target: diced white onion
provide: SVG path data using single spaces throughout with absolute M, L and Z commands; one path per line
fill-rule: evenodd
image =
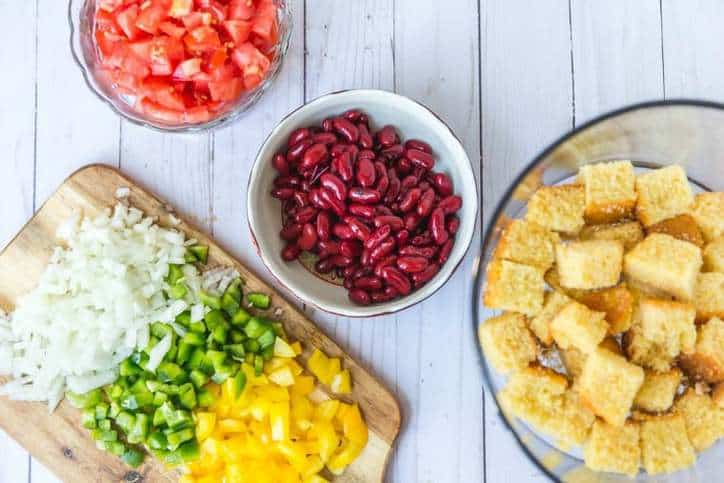
M 155 372 L 156 369 L 162 361 L 167 352 L 169 351 L 172 344 L 173 336 L 169 333 L 154 346 L 151 350 L 149 354 L 149 360 L 147 364 L 146 369 L 151 372 Z

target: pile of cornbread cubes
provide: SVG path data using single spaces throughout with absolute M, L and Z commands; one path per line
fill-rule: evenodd
M 635 475 L 641 467 L 650 474 L 673 472 L 694 465 L 697 453 L 708 448 L 724 435 L 724 193 L 705 192 L 695 195 L 682 167 L 674 165 L 637 174 L 629 161 L 613 161 L 582 166 L 574 184 L 540 187 L 530 198 L 524 219 L 510 220 L 504 229 L 487 270 L 484 304 L 503 313 L 480 323 L 479 337 L 487 360 L 499 373 L 510 376 L 497 397 L 505 411 L 554 438 L 561 449 L 582 446 L 585 464 L 593 470 Z

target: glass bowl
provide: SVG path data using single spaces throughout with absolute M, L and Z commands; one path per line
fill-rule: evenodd
M 80 69 L 84 79 L 90 90 L 117 113 L 133 123 L 164 132 L 196 132 L 216 128 L 231 123 L 240 117 L 256 103 L 272 85 L 280 70 L 288 49 L 292 26 L 292 17 L 287 0 L 274 0 L 278 7 L 279 41 L 276 47 L 269 71 L 263 81 L 251 91 L 244 92 L 240 98 L 210 121 L 196 124 L 185 123 L 181 124 L 168 124 L 146 118 L 122 98 L 109 82 L 97 75 L 100 64 L 99 56 L 94 42 L 95 0 L 70 0 L 68 12 L 71 36 L 71 49 L 73 57 Z
M 473 321 L 476 335 L 478 325 L 488 318 L 500 313 L 484 307 L 482 300 L 486 269 L 503 228 L 510 219 L 521 217 L 528 200 L 539 186 L 571 181 L 581 165 L 608 160 L 630 159 L 639 171 L 679 163 L 686 169 L 694 191 L 724 191 L 724 105 L 701 101 L 673 100 L 634 105 L 599 117 L 560 138 L 533 160 L 509 187 L 486 226 L 480 262 L 477 268 L 473 305 Z M 547 438 L 516 418 L 505 416 L 496 397 L 506 380 L 489 366 L 478 342 L 486 387 L 495 397 L 499 415 L 523 451 L 541 471 L 555 481 L 617 482 L 632 481 L 625 476 L 608 473 L 596 473 L 584 467 L 580 450 L 562 451 Z M 667 475 L 648 475 L 641 472 L 635 481 L 680 482 L 704 482 L 721 481 L 724 473 L 724 439 L 697 456 L 697 464 L 691 468 Z

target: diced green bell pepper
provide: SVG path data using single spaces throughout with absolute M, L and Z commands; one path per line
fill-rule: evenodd
M 182 343 L 191 346 L 201 346 L 205 345 L 205 338 L 202 334 L 194 332 L 187 332 L 182 339 Z
M 197 401 L 199 406 L 204 408 L 209 407 L 213 405 L 215 401 L 213 394 L 205 388 L 201 388 L 198 392 L 197 397 Z
M 96 441 L 117 441 L 118 437 L 117 432 L 113 430 L 108 430 L 108 431 L 100 429 L 96 429 L 91 432 L 91 437 Z
M 179 403 L 185 408 L 190 410 L 196 407 L 197 401 L 194 387 L 191 383 L 187 383 L 179 388 Z
M 177 300 L 184 298 L 188 292 L 186 285 L 182 283 L 178 283 L 170 286 L 168 290 L 168 294 L 170 298 Z
M 273 330 L 269 329 L 256 339 L 257 340 L 262 350 L 270 346 L 273 346 L 276 338 L 276 335 Z
M 207 264 L 208 258 L 209 246 L 201 245 L 196 244 L 191 246 L 187 248 L 187 251 L 191 253 L 196 259 L 203 264 Z
M 251 318 L 251 314 L 243 308 L 239 308 L 236 312 L 231 319 L 231 323 L 236 326 L 242 326 L 246 324 Z
M 109 416 L 108 415 L 109 408 L 109 404 L 104 402 L 101 402 L 95 406 L 95 415 L 96 419 L 104 419 Z
M 178 281 L 184 278 L 183 270 L 182 265 L 174 264 L 169 264 L 169 270 L 167 275 L 166 280 L 169 285 L 174 285 L 178 283 Z
M 144 457 L 144 453 L 141 452 L 135 449 L 127 449 L 125 453 L 121 457 L 124 462 L 129 466 L 133 468 L 139 467 L 143 463 Z
M 270 296 L 259 292 L 255 292 L 253 293 L 248 293 L 247 297 L 250 303 L 255 307 L 261 309 L 268 309 L 270 306 L 271 300 Z
M 100 388 L 88 392 L 84 394 L 77 394 L 70 391 L 66 393 L 66 397 L 73 406 L 80 409 L 92 408 L 102 401 L 103 394 Z
M 111 422 L 109 419 L 101 419 L 103 420 L 98 420 L 97 423 L 98 429 L 105 430 L 103 431 L 108 431 L 112 429 Z
M 147 443 L 150 448 L 158 450 L 159 449 L 166 449 L 168 444 L 165 436 L 162 431 L 154 431 L 148 436 Z
M 185 342 L 181 342 L 178 347 L 178 350 L 176 356 L 176 364 L 183 365 L 187 361 L 188 361 L 194 349 L 194 346 L 189 344 Z M 189 331 L 186 335 L 192 334 Z
M 151 421 L 148 415 L 139 412 L 136 416 L 134 424 L 127 436 L 128 442 L 132 444 L 139 444 L 145 442 L 150 430 Z
M 220 310 L 222 306 L 220 297 L 209 294 L 203 291 L 199 291 L 199 300 L 205 305 L 213 309 Z
M 81 418 L 82 426 L 88 429 L 95 429 L 97 426 L 97 422 L 95 416 L 95 409 L 87 409 L 83 410 Z
M 174 451 L 179 448 L 182 443 L 190 440 L 194 438 L 194 432 L 192 428 L 185 428 L 177 431 L 169 430 L 165 430 L 164 432 L 168 443 L 167 447 L 170 451 Z
M 233 358 L 238 361 L 243 361 L 245 356 L 245 352 L 244 345 L 239 343 L 240 344 L 232 344 L 224 346 L 224 351 L 228 353 Z
M 256 339 L 269 330 L 273 330 L 271 324 L 265 320 L 257 317 L 252 317 L 248 322 L 244 328 L 244 331 L 247 336 L 252 339 Z
M 239 370 L 236 375 L 233 379 L 233 384 L 232 385 L 234 398 L 237 399 L 239 398 L 245 387 L 247 381 L 245 373 L 241 370 Z
M 125 411 L 121 411 L 118 415 L 115 420 L 117 426 L 122 429 L 124 433 L 128 434 L 131 430 L 135 422 L 135 416 L 130 413 Z
M 180 384 L 186 381 L 186 372 L 178 365 L 171 362 L 162 362 L 158 367 L 156 373 L 159 380 L 165 383 L 171 383 Z
M 209 377 L 203 372 L 199 370 L 195 369 L 191 371 L 190 376 L 191 381 L 196 388 L 201 388 L 209 381 Z

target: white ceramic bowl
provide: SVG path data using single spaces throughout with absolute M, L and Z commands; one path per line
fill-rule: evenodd
M 396 312 L 422 301 L 434 293 L 448 280 L 463 258 L 473 238 L 478 210 L 478 195 L 471 163 L 461 143 L 446 124 L 426 107 L 408 98 L 387 91 L 362 89 L 337 92 L 320 97 L 292 112 L 279 123 L 263 144 L 257 156 L 249 179 L 247 209 L 251 233 L 263 262 L 277 280 L 303 301 L 325 311 L 351 317 L 364 317 Z M 287 137 L 296 128 L 319 125 L 325 118 L 337 116 L 352 108 L 360 109 L 369 115 L 372 131 L 388 124 L 395 126 L 403 140 L 417 138 L 428 142 L 432 147 L 436 160 L 435 170 L 447 173 L 453 181 L 455 192 L 463 198 L 463 206 L 458 215 L 461 221 L 452 253 L 438 274 L 420 289 L 405 297 L 385 303 L 359 306 L 349 300 L 346 289 L 329 283 L 312 274 L 299 262 L 285 262 L 280 255 L 285 243 L 278 235 L 282 225 L 280 202 L 270 196 L 276 172 L 271 163 L 274 154 L 285 149 Z

